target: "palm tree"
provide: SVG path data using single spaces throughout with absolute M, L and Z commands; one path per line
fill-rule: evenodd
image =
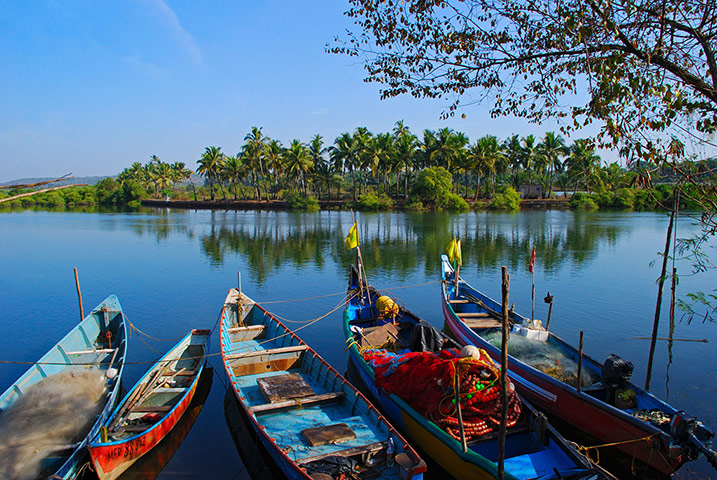
M 531 134 L 521 140 L 522 146 L 520 153 L 521 163 L 528 176 L 528 194 L 529 196 L 532 189 L 533 171 L 536 170 L 540 163 L 538 147 L 535 136 Z
M 237 201 L 237 184 L 242 180 L 244 172 L 244 167 L 240 157 L 234 156 L 226 156 L 223 161 L 221 167 L 221 175 L 224 180 L 228 181 L 233 190 L 234 201 Z
M 548 190 L 548 197 L 552 197 L 553 189 L 553 181 L 555 174 L 562 171 L 563 164 L 561 158 L 567 155 L 569 151 L 564 139 L 559 135 L 557 135 L 553 132 L 547 132 L 539 147 L 540 152 L 547 166 L 549 179 Z
M 206 147 L 201 159 L 197 161 L 198 165 L 197 170 L 196 168 L 197 173 L 205 177 L 210 185 L 210 190 L 211 200 L 215 201 L 214 188 L 214 182 L 218 179 L 220 166 L 222 161 L 223 155 L 221 152 L 221 147 L 209 146 L 211 147 Z
M 517 190 L 519 189 L 521 180 L 520 171 L 522 163 L 522 147 L 520 142 L 519 135 L 515 134 L 510 137 L 505 141 L 504 146 L 508 161 L 511 173 L 510 180 L 513 187 Z
M 333 170 L 343 175 L 344 169 L 351 169 L 355 163 L 356 149 L 354 138 L 350 133 L 344 133 L 335 139 L 334 145 L 329 147 L 330 160 Z M 340 183 L 337 190 L 337 200 L 340 196 Z
M 324 145 L 322 135 L 317 134 L 310 140 L 308 148 L 309 150 L 309 155 L 315 171 L 323 170 L 322 171 L 328 170 L 323 168 L 323 165 L 327 165 L 327 161 L 324 155 L 328 149 Z M 318 196 L 321 197 L 320 188 L 319 190 Z
M 505 165 L 503 150 L 496 137 L 491 135 L 486 135 L 478 140 L 469 150 L 470 165 L 479 180 L 476 186 L 476 190 L 474 200 L 478 200 L 480 185 L 480 181 L 490 176 L 493 180 L 493 188 L 495 194 L 495 174 L 501 163 Z M 488 182 L 484 182 L 486 185 L 486 198 L 488 195 Z
M 275 199 L 278 194 L 278 178 L 283 174 L 283 157 L 284 149 L 280 141 L 272 139 L 267 145 L 265 155 L 265 160 L 267 167 L 273 175 Z
M 415 159 L 418 152 L 418 140 L 416 136 L 405 131 L 398 129 L 398 125 L 394 131 L 396 137 L 394 141 L 394 151 L 397 169 L 404 171 L 404 198 L 408 197 L 408 183 L 409 171 L 414 165 Z M 397 185 L 397 196 L 398 194 L 398 174 L 396 179 Z
M 296 139 L 291 142 L 290 147 L 285 150 L 284 155 L 285 162 L 284 163 L 286 172 L 290 178 L 298 178 L 302 187 L 304 195 L 307 195 L 306 181 L 305 180 L 306 174 L 312 170 L 313 164 L 309 153 L 309 149 L 302 143 Z
M 363 171 L 371 168 L 372 160 L 372 153 L 371 155 L 373 134 L 365 127 L 358 127 L 353 134 L 355 153 L 352 179 L 353 181 L 353 200 L 356 201 L 356 185 L 359 174 L 363 177 Z M 362 183 L 366 186 L 367 181 Z
M 590 177 L 594 175 L 597 168 L 599 167 L 601 160 L 599 156 L 595 154 L 592 142 L 586 139 L 579 139 L 574 142 L 570 149 L 570 154 L 566 160 L 567 172 L 569 176 L 575 180 L 575 192 L 577 189 L 578 180 L 582 175 L 584 186 L 589 194 L 590 192 Z
M 265 176 L 263 160 L 266 152 L 267 139 L 263 134 L 260 127 L 252 127 L 251 131 L 244 137 L 245 143 L 242 155 L 246 158 L 249 165 L 251 166 L 257 195 L 257 199 L 260 199 L 260 193 L 259 184 L 256 178 L 255 170 L 257 166 L 263 180 Z M 265 198 L 268 202 L 268 189 L 264 181 Z

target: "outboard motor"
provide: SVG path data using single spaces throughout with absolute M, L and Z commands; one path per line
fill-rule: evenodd
M 610 354 L 604 363 L 602 369 L 602 383 L 605 388 L 613 391 L 624 388 L 631 378 L 634 368 L 633 364 L 629 361 L 625 360 L 614 354 Z

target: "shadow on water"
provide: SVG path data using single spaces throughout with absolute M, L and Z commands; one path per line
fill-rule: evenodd
M 241 480 L 259 479 L 264 480 L 281 480 L 285 477 L 262 446 L 248 419 L 231 389 L 227 389 L 224 401 L 224 409 L 226 422 L 237 450 L 245 468 L 237 473 L 234 479 Z
M 153 480 L 158 477 L 162 470 L 170 461 L 182 444 L 195 422 L 205 404 L 213 382 L 213 371 L 212 367 L 207 367 L 203 372 L 198 384 L 194 397 L 187 410 L 176 425 L 158 445 L 147 454 L 142 457 L 120 476 L 120 480 Z M 95 472 L 89 472 L 82 476 L 83 480 L 97 479 Z

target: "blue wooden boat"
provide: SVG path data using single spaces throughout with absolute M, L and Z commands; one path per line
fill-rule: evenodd
M 577 374 L 578 350 L 555 335 L 540 328 L 528 328 L 529 319 L 511 311 L 510 318 L 512 329 L 509 345 L 509 371 L 520 393 L 539 408 L 588 434 L 600 444 L 613 444 L 629 458 L 635 458 L 665 475 L 669 475 L 687 461 L 695 459 L 701 451 L 717 469 L 716 453 L 709 448 L 713 432 L 701 423 L 679 411 L 633 383 L 623 379 L 605 381 L 604 377 L 612 370 L 609 363 L 602 365 L 585 354 L 582 360 L 581 391 L 577 390 Z M 456 292 L 454 270 L 444 254 L 441 258 L 442 304 L 445 323 L 461 344 L 483 348 L 496 360 L 500 360 L 501 326 L 496 319 L 502 308 L 501 304 L 472 287 L 462 279 L 458 278 L 458 296 Z
M 120 388 L 120 384 L 126 352 L 126 322 L 117 296 L 111 295 L 102 302 L 0 396 L 0 424 L 5 414 L 14 415 L 12 406 L 26 395 L 56 379 L 61 375 L 67 386 L 72 387 L 72 379 L 77 372 L 77 378 L 90 372 L 104 378 L 99 380 L 104 383 L 104 389 L 101 395 L 95 419 L 89 419 L 86 431 L 77 433 L 72 443 L 48 447 L 44 446 L 37 448 L 41 452 L 49 452 L 38 463 L 38 478 L 52 477 L 65 479 L 74 478 L 87 460 L 87 452 L 85 448 L 89 439 L 97 433 L 101 424 L 106 420 L 113 408 Z
M 367 400 L 332 367 L 281 322 L 245 295 L 233 288 L 228 294 L 221 315 L 221 349 L 223 362 L 234 393 L 262 443 L 272 458 L 287 477 L 293 479 L 328 478 L 399 478 L 421 480 L 427 465 Z
M 362 351 L 370 355 L 375 344 L 374 339 L 379 343 L 388 338 L 400 352 L 414 352 L 427 348 L 435 351 L 454 344 L 430 325 L 395 301 L 392 318 L 386 319 L 379 306 L 381 295 L 377 290 L 360 279 L 357 268 L 352 265 L 350 270 L 347 301 L 343 326 L 352 362 L 362 383 L 371 393 L 393 423 L 434 460 L 453 476 L 462 479 L 497 479 L 498 469 L 498 436 L 496 432 L 482 434 L 467 442 L 467 447 L 464 452 L 462 442 L 437 424 L 440 420 L 427 418 L 409 404 L 414 399 L 406 399 L 377 386 L 377 370 L 371 362 L 367 362 Z M 522 411 L 515 425 L 508 428 L 505 444 L 505 479 L 589 479 L 612 478 L 581 455 L 550 426 L 543 415 L 537 412 L 524 401 Z M 388 325 L 388 336 L 379 334 Z
M 138 460 L 154 448 L 179 422 L 193 399 L 199 380 L 204 368 L 209 347 L 210 330 L 192 330 L 150 368 L 122 400 L 102 426 L 98 434 L 91 438 L 88 448 L 93 465 L 100 480 L 114 480 Z

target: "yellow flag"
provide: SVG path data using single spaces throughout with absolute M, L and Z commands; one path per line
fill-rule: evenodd
M 453 264 L 462 265 L 462 259 L 461 244 L 459 239 L 458 241 L 454 235 L 453 239 L 447 247 L 447 251 L 449 259 Z
M 357 222 L 354 222 L 347 235 L 345 239 L 345 244 L 347 249 L 351 249 L 357 247 L 359 244 L 358 233 Z

